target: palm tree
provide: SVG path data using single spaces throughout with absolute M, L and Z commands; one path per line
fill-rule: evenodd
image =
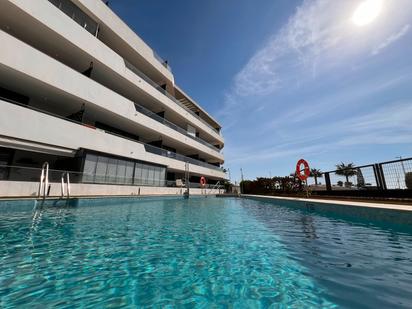
M 322 174 L 321 170 L 313 168 L 313 169 L 310 170 L 310 175 L 312 178 L 313 176 L 315 180 L 315 184 L 317 187 L 318 183 L 318 178 L 322 178 L 323 176 L 323 172 Z
M 349 183 L 349 177 L 354 176 L 357 174 L 356 168 L 354 163 L 350 163 L 346 164 L 342 162 L 340 163 L 342 164 L 337 164 L 336 167 L 337 169 L 335 173 L 338 175 L 345 176 L 346 178 L 346 183 Z

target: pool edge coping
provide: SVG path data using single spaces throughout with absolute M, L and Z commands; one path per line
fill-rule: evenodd
M 179 195 L 175 194 L 144 194 L 140 195 L 92 195 L 80 196 L 74 195 L 76 196 L 70 196 L 70 198 L 63 198 L 55 196 L 48 197 L 43 200 L 45 201 L 64 201 L 68 200 L 91 199 L 101 199 L 124 198 L 154 198 L 169 197 L 184 198 L 184 196 L 180 194 Z M 16 196 L 18 197 L 0 197 L 0 202 L 9 201 L 13 201 L 32 200 L 41 201 L 44 199 L 32 196 L 26 196 L 22 197 Z M 209 194 L 205 195 L 201 194 L 194 194 L 189 196 L 193 198 L 214 197 L 218 196 L 215 194 Z

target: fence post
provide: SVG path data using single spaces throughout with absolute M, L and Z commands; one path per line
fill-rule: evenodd
M 381 164 L 374 164 L 373 167 L 374 172 L 377 185 L 378 189 L 383 190 L 387 190 L 386 182 Z
M 330 176 L 329 172 L 326 172 L 324 175 L 325 178 L 326 188 L 327 191 L 331 191 L 332 189 L 331 183 L 330 180 Z
M 377 164 L 377 168 L 378 167 L 381 180 L 382 189 L 385 190 L 387 190 L 387 187 L 385 177 L 382 166 L 382 164 Z

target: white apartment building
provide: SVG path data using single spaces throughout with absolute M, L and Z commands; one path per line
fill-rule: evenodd
M 82 184 L 172 187 L 184 177 L 187 168 L 190 173 L 190 181 L 197 185 L 202 175 L 212 185 L 226 178 L 222 166 L 224 159 L 222 152 L 224 141 L 219 123 L 181 89 L 175 84 L 173 74 L 167 62 L 163 60 L 137 35 L 101 0 L 0 0 L 0 180 L 3 184 L 15 182 L 39 182 L 39 170 L 44 162 L 49 162 L 50 170 L 55 171 L 56 176 L 51 175 L 51 181 L 59 181 L 58 171 L 72 171 L 72 182 Z

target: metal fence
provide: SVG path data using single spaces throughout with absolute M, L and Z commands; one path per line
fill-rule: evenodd
M 360 166 L 352 168 L 348 168 L 342 171 L 337 170 L 326 172 L 322 174 L 325 184 L 323 185 L 317 185 L 314 189 L 319 191 L 323 190 L 330 191 L 342 191 L 373 190 L 412 190 L 412 158 L 407 158 L 396 160 Z

